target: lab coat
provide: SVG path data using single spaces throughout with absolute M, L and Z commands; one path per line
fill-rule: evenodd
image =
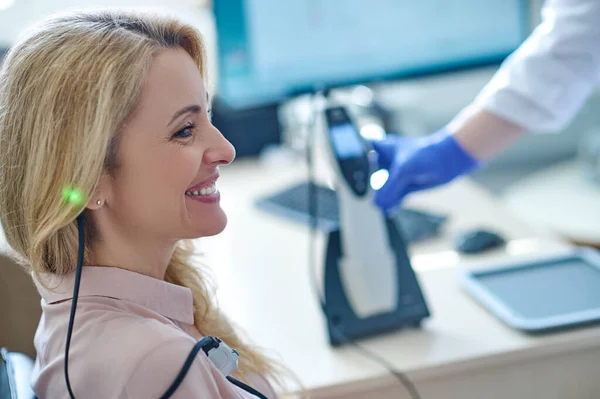
M 542 19 L 540 24 L 516 51 L 508 57 L 491 80 L 478 95 L 473 104 L 478 108 L 482 108 L 520 125 L 529 130 L 540 131 L 558 131 L 568 124 L 594 90 L 600 78 L 600 0 L 547 0 L 542 9 Z

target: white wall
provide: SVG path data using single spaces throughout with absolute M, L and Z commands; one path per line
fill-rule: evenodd
M 214 23 L 210 11 L 199 6 L 201 0 L 88 0 L 15 0 L 14 6 L 0 12 L 0 48 L 5 48 L 10 46 L 27 26 L 35 22 L 50 13 L 72 8 L 105 7 L 133 8 L 144 9 L 158 9 L 175 14 L 184 20 L 194 25 L 204 36 L 207 43 L 209 63 L 209 69 L 214 80 L 216 69 L 216 61 Z
M 183 5 L 188 2 L 177 0 L 172 1 L 162 0 L 92 0 L 88 1 L 82 0 L 14 0 L 15 2 L 13 6 L 5 10 L 0 11 L 0 45 L 8 46 L 13 41 L 26 25 L 35 21 L 49 13 L 59 10 L 76 7 L 101 6 L 143 7 L 148 6 L 164 6 L 167 4 L 174 6 L 169 9 L 174 9 L 178 11 L 184 8 L 191 8 Z

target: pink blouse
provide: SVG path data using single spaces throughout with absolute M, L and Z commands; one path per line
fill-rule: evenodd
M 158 398 L 163 395 L 175 378 L 196 341 L 202 338 L 194 325 L 192 293 L 190 289 L 175 285 L 141 274 L 113 267 L 88 267 L 83 268 L 75 321 L 69 354 L 69 378 L 75 397 L 92 399 L 121 398 Z M 48 275 L 43 278 L 51 290 L 46 289 L 34 279 L 42 298 L 43 313 L 34 339 L 37 355 L 33 376 L 33 387 L 38 399 L 68 397 L 64 373 L 64 354 L 75 273 L 62 277 Z M 204 353 L 200 350 L 184 380 L 172 398 L 257 398 L 230 383 L 212 363 Z M 254 376 L 248 384 L 269 398 L 277 397 L 268 382 L 260 376 Z

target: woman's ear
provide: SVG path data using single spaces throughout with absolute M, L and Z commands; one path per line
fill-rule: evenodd
M 91 210 L 95 210 L 99 209 L 105 205 L 109 197 L 110 191 L 110 177 L 105 173 L 103 173 L 86 207 L 86 208 Z

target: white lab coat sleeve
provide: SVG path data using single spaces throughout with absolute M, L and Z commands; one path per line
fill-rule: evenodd
M 600 0 L 551 0 L 546 2 L 542 10 L 542 21 L 520 47 L 504 61 L 497 72 L 476 98 L 473 105 L 477 108 L 482 108 L 519 125 L 529 130 L 541 132 L 557 131 L 567 126 L 592 93 L 600 79 Z

